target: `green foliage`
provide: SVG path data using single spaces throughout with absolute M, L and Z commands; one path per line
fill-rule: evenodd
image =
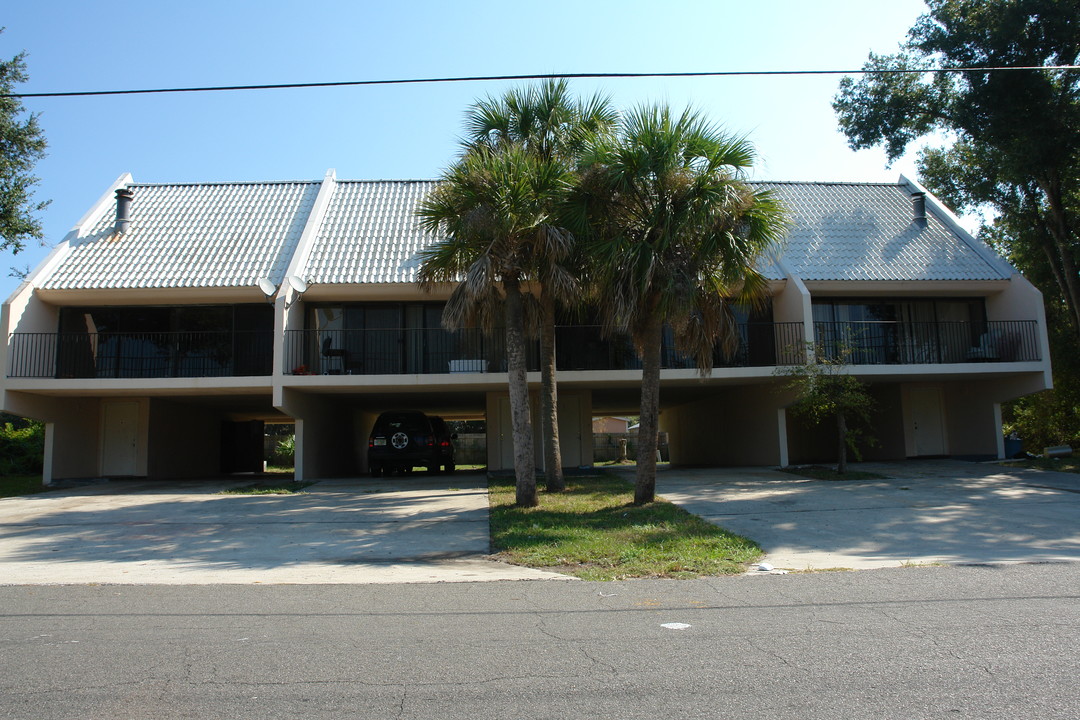
M 843 347 L 832 353 L 812 352 L 807 352 L 808 361 L 801 365 L 778 368 L 775 374 L 789 378 L 784 388 L 795 393 L 796 400 L 789 408 L 793 415 L 816 424 L 835 421 L 837 425 L 839 457 L 838 473 L 846 472 L 846 452 L 850 451 L 857 459 L 861 459 L 859 443 L 874 446 L 877 441 L 870 431 L 875 404 L 864 383 L 849 372 L 848 358 L 851 352 Z
M 35 163 L 45 155 L 46 142 L 35 114 L 25 114 L 23 104 L 18 98 L 0 97 L 0 251 L 10 249 L 14 254 L 23 249 L 28 239 L 39 239 L 43 236 L 40 221 L 33 215 L 44 209 L 49 202 L 34 201 L 33 188 L 39 180 L 32 174 Z M 16 93 L 16 85 L 27 80 L 25 53 L 20 53 L 8 61 L 0 61 L 0 95 Z
M 6 422 L 0 425 L 0 476 L 41 474 L 43 465 L 44 439 L 44 427 L 42 423 L 30 421 L 22 427 L 18 427 L 12 422 Z
M 534 567 L 548 568 L 590 580 L 610 580 L 633 577 L 688 577 L 743 573 L 746 564 L 760 558 L 760 549 L 753 541 L 728 532 L 663 500 L 639 506 L 630 504 L 633 497 L 629 485 L 618 477 L 602 476 L 569 478 L 565 492 L 543 495 L 539 508 L 514 507 L 514 489 L 508 479 L 493 479 L 490 486 L 492 544 L 499 550 L 499 557 L 509 562 Z
M 490 333 L 504 320 L 519 502 L 530 506 L 536 502 L 534 471 L 531 458 L 532 436 L 525 364 L 525 333 L 542 327 L 542 372 L 545 457 L 549 467 L 560 468 L 554 372 L 555 359 L 554 332 L 556 302 L 571 303 L 580 295 L 578 281 L 569 266 L 574 253 L 574 238 L 561 224 L 558 211 L 574 183 L 574 165 L 584 138 L 611 125 L 615 115 L 606 99 L 598 96 L 584 103 L 573 100 L 565 80 L 552 80 L 524 89 L 514 89 L 499 97 L 479 101 L 469 110 L 462 158 L 444 173 L 440 185 L 417 210 L 423 227 L 444 237 L 423 251 L 418 276 L 421 287 L 429 290 L 439 282 L 457 283 L 443 313 L 443 325 L 451 329 L 475 325 Z M 562 489 L 561 470 L 554 471 L 548 479 L 549 489 Z
M 994 219 L 983 235 L 1041 288 L 1051 311 L 1056 305 L 1067 311 L 1062 318 L 1071 326 L 1074 346 L 1080 338 L 1080 221 L 1080 72 L 1047 70 L 992 72 L 973 71 L 960 73 L 884 74 L 842 79 L 834 104 L 841 128 L 853 149 L 884 145 L 891 161 L 900 156 L 911 142 L 936 132 L 949 139 L 945 144 L 921 151 L 918 170 L 928 187 L 956 209 L 987 211 Z M 968 67 L 973 68 L 1075 65 L 1080 57 L 1080 12 L 1076 0 L 928 0 L 929 12 L 919 18 L 896 56 L 870 56 L 865 69 Z
M 568 226 L 584 240 L 589 284 L 607 333 L 629 332 L 643 366 L 636 503 L 651 502 L 655 492 L 655 452 L 658 427 L 660 354 L 665 323 L 672 330 L 677 351 L 694 358 L 702 375 L 711 371 L 716 346 L 731 355 L 739 341 L 731 301 L 758 302 L 766 295 L 767 282 L 757 269 L 760 259 L 776 249 L 786 230 L 782 209 L 768 192 L 752 188 L 743 180 L 754 162 L 754 148 L 745 138 L 728 135 L 700 114 L 689 109 L 679 113 L 663 105 L 638 107 L 624 115 L 615 133 L 593 137 L 582 155 L 582 177 L 567 209 Z
M 275 451 L 275 455 L 287 461 L 291 464 L 293 462 L 295 454 L 295 435 L 290 435 L 276 444 Z
M 41 473 L 33 475 L 6 475 L 0 474 L 0 498 L 21 496 L 45 492 L 51 489 L 42 483 Z
M 222 490 L 219 494 L 228 495 L 273 495 L 306 494 L 303 489 L 315 483 L 292 481 L 290 482 L 274 482 L 256 483 Z
M 1080 99 L 1080 73 L 1073 71 L 1032 71 L 865 75 L 859 82 L 845 77 L 833 103 L 842 129 L 854 149 L 884 145 L 891 161 L 900 156 L 911 142 L 935 132 L 949 141 L 920 151 L 919 170 L 925 184 L 948 204 L 962 211 L 977 211 L 992 219 L 979 233 L 1044 293 L 1057 389 L 1013 402 L 1004 408 L 1007 432 L 1016 431 L 1031 448 L 1080 440 L 1080 371 L 1075 360 L 1080 354 Z M 1080 56 L 1080 7 L 1075 0 L 928 0 L 928 13 L 919 18 L 896 56 L 870 56 L 866 69 L 1076 65 Z

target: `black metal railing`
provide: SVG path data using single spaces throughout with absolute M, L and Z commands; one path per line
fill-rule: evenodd
M 10 336 L 8 377 L 103 378 L 141 378 L 266 376 L 272 373 L 273 335 L 272 331 L 203 331 L 196 332 L 40 333 L 15 333 Z
M 842 358 L 849 364 L 948 364 L 952 363 L 1038 361 L 1041 357 L 1036 321 L 936 322 L 814 322 L 816 352 L 821 357 L 835 360 Z
M 475 329 L 450 331 L 440 328 L 394 329 L 286 331 L 283 370 L 286 374 L 437 374 L 467 372 L 506 372 L 505 337 L 500 333 L 489 335 Z M 605 338 L 599 326 L 558 326 L 556 330 L 556 363 L 559 371 L 640 369 L 641 364 L 629 338 Z M 739 325 L 739 343 L 734 354 L 728 358 L 718 350 L 714 354 L 714 367 L 790 365 L 801 363 L 804 356 L 804 337 L 802 323 L 752 323 Z M 662 363 L 663 368 L 694 368 L 694 361 L 676 352 L 669 333 L 663 346 Z M 530 342 L 527 357 L 529 370 L 539 370 L 539 348 L 537 342 Z

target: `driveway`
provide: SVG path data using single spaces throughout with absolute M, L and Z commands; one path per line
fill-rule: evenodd
M 485 477 L 481 474 L 366 480 L 323 480 L 305 489 L 305 495 L 220 495 L 220 490 L 253 482 L 248 480 L 160 482 L 116 482 L 0 500 L 0 584 L 105 583 L 150 584 L 367 583 L 467 581 L 564 577 L 489 560 L 488 502 Z
M 766 561 L 778 568 L 805 569 L 897 567 L 903 564 L 1080 561 L 1080 475 L 1008 468 L 995 464 L 934 460 L 859 464 L 855 468 L 885 474 L 889 479 L 873 481 L 815 481 L 769 469 L 667 469 L 658 474 L 658 493 L 682 507 L 732 531 L 756 540 L 767 553 Z

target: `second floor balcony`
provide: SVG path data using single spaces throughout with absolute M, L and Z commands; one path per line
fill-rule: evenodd
M 475 329 L 450 331 L 440 328 L 382 328 L 357 330 L 299 330 L 286 332 L 283 372 L 287 374 L 341 374 L 362 375 L 385 374 L 439 374 L 469 372 L 492 373 L 507 371 L 504 337 L 501 332 L 489 335 Z M 556 362 L 558 371 L 604 371 L 641 369 L 641 364 L 629 338 L 605 338 L 600 326 L 575 326 L 556 327 Z M 802 362 L 804 340 L 802 323 L 740 323 L 738 348 L 729 358 L 719 351 L 714 353 L 714 367 L 767 367 Z M 677 353 L 668 333 L 662 351 L 662 368 L 687 369 L 696 367 L 693 360 Z M 530 371 L 539 371 L 539 343 L 533 339 L 528 346 L 527 364 Z
M 201 331 L 197 332 L 15 333 L 10 336 L 8 377 L 43 378 L 182 378 L 207 377 L 270 376 L 273 364 L 273 333 L 265 331 Z
M 274 337 L 271 331 L 205 331 L 199 332 L 15 333 L 10 336 L 7 375 L 14 378 L 172 378 L 270 376 L 274 365 Z M 478 330 L 448 331 L 439 327 L 348 330 L 298 330 L 285 332 L 280 368 L 284 375 L 393 375 L 398 374 L 499 373 L 507 371 L 503 334 L 486 335 Z M 1041 339 L 1036 321 L 924 322 L 814 322 L 815 348 L 820 357 L 843 358 L 851 365 L 895 365 L 1025 362 L 1041 361 Z M 730 357 L 715 351 L 713 367 L 773 367 L 803 363 L 805 342 L 803 323 L 740 323 L 738 348 Z M 609 371 L 641 369 L 641 364 L 628 337 L 606 338 L 600 327 L 570 325 L 557 327 L 557 368 L 561 371 Z M 695 361 L 677 352 L 668 332 L 662 350 L 663 369 L 694 369 Z M 530 339 L 527 360 L 529 370 L 539 371 L 539 342 Z
M 814 322 L 815 346 L 819 355 L 832 359 L 843 358 L 848 365 L 869 365 L 948 364 L 979 362 L 1021 362 L 1042 360 L 1037 323 L 1032 321 L 928 322 L 868 321 L 864 322 Z

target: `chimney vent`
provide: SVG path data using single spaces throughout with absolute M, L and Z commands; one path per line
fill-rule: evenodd
M 925 193 L 917 192 L 912 195 L 913 215 L 914 222 L 921 227 L 925 227 L 927 222 L 926 207 Z
M 130 214 L 131 206 L 134 194 L 132 190 L 125 188 L 116 189 L 116 212 L 115 231 L 118 233 L 126 232 L 130 224 Z

